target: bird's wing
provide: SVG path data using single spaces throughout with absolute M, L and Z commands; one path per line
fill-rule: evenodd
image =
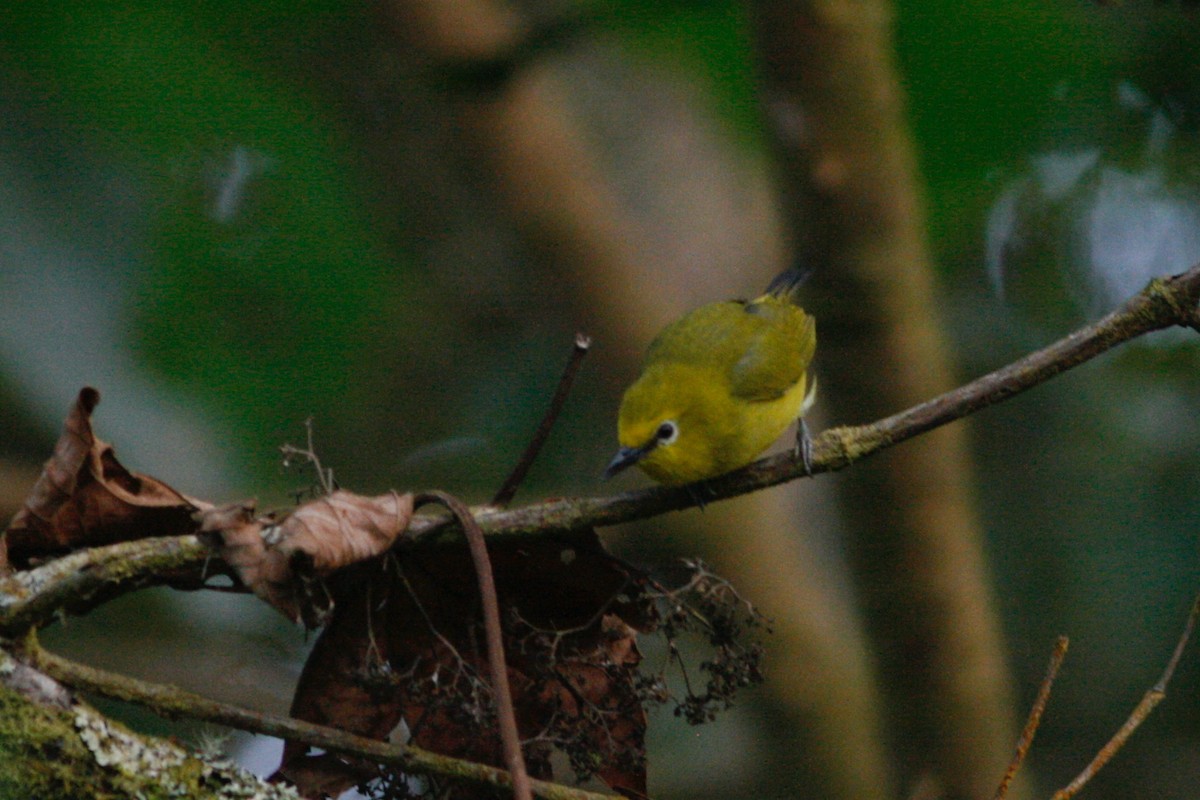
M 801 380 L 815 352 L 816 336 L 814 319 L 796 306 L 784 303 L 765 302 L 747 305 L 746 322 L 742 327 L 744 339 L 741 356 L 734 362 L 730 374 L 732 391 L 735 396 L 754 401 L 768 401 L 780 398 Z
M 739 345 L 731 340 L 740 331 L 731 325 L 731 320 L 738 321 L 742 316 L 742 309 L 746 304 L 742 301 L 726 301 L 703 306 L 665 327 L 651 343 L 647 351 L 646 364 L 657 363 L 676 363 L 709 366 L 714 362 L 714 354 Z
M 814 319 L 792 303 L 769 296 L 750 302 L 732 301 L 704 306 L 663 329 L 650 346 L 645 364 L 677 363 L 716 369 L 728 376 L 733 396 L 752 401 L 777 400 L 800 381 L 813 356 L 817 342 Z

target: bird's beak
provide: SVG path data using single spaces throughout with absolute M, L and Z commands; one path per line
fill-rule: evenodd
M 640 447 L 621 447 L 608 465 L 603 474 L 603 479 L 607 480 L 620 472 L 636 463 L 650 452 L 652 445 Z

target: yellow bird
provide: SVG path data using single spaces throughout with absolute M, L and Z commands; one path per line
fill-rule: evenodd
M 680 484 L 708 479 L 750 463 L 778 438 L 793 421 L 799 420 L 798 452 L 811 473 L 810 439 L 802 418 L 814 400 L 816 383 L 807 381 L 807 371 L 816 348 L 815 320 L 795 303 L 796 292 L 806 273 L 792 268 L 777 277 L 762 296 L 750 301 L 717 302 L 698 308 L 666 327 L 650 345 L 641 376 L 625 391 L 618 417 L 619 450 L 604 472 L 605 479 L 634 464 L 661 483 Z

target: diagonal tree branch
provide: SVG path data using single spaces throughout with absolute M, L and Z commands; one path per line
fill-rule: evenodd
M 147 538 L 78 551 L 54 560 L 36 568 L 16 573 L 0 580 L 0 637 L 17 638 L 28 630 L 46 625 L 63 613 L 82 614 L 116 596 L 145 587 L 168 584 L 186 571 L 201 573 L 212 558 L 212 551 L 193 535 Z
M 1200 265 L 1182 274 L 1155 280 L 1116 311 L 1049 346 L 952 391 L 874 423 L 829 429 L 815 439 L 813 452 L 813 474 L 837 471 L 873 454 L 1026 391 L 1125 342 L 1154 331 L 1180 326 L 1200 331 Z M 27 571 L 0 579 L 0 636 L 13 637 L 51 622 L 59 613 L 86 610 L 113 596 L 146 586 L 176 583 L 185 569 L 198 574 L 213 556 L 193 535 L 133 541 L 81 551 Z M 563 498 L 512 509 L 481 508 L 474 518 L 487 536 L 558 535 L 648 518 L 696 504 L 687 487 L 651 487 L 607 497 Z M 784 452 L 707 482 L 706 502 L 735 497 L 805 476 L 804 466 Z M 438 546 L 454 529 L 452 519 L 441 517 L 414 517 L 406 537 L 397 547 Z
M 298 800 L 298 795 L 291 787 L 272 785 L 226 760 L 195 752 L 171 740 L 137 733 L 99 713 L 49 676 L 0 648 L 0 701 L 6 710 L 0 717 L 0 744 L 6 755 L 0 763 L 0 792 L 6 797 L 54 797 L 63 800 L 83 800 L 87 798 L 186 797 L 198 800 L 226 800 L 237 797 L 265 800 Z
M 63 684 L 108 698 L 140 705 L 163 717 L 198 719 L 242 730 L 300 742 L 332 752 L 363 758 L 413 774 L 444 776 L 464 784 L 487 788 L 512 787 L 509 773 L 495 767 L 440 755 L 412 746 L 394 744 L 299 720 L 257 712 L 213 700 L 172 686 L 150 683 L 77 663 L 44 650 L 34 643 L 26 643 L 23 656 L 39 671 Z M 582 790 L 530 778 L 529 785 L 534 796 L 549 800 L 612 800 L 612 796 Z
M 1032 354 L 947 393 L 879 421 L 865 425 L 832 428 L 817 436 L 813 444 L 813 474 L 840 470 L 868 456 L 1024 392 L 1127 341 L 1157 330 L 1180 326 L 1200 331 L 1200 264 L 1179 275 L 1157 279 L 1113 313 Z M 505 512 L 482 512 L 476 517 L 486 534 L 518 534 L 550 529 L 569 530 L 623 523 L 693 506 L 692 494 L 684 487 L 655 487 L 602 498 L 570 498 L 531 505 Z M 706 502 L 730 498 L 805 476 L 804 466 L 787 453 L 766 458 L 706 483 Z M 424 521 L 415 521 L 411 531 L 423 532 Z

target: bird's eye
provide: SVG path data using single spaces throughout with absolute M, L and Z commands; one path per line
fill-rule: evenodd
M 659 445 L 665 445 L 673 443 L 678 435 L 678 427 L 674 421 L 666 421 L 661 423 L 656 432 L 656 440 Z

